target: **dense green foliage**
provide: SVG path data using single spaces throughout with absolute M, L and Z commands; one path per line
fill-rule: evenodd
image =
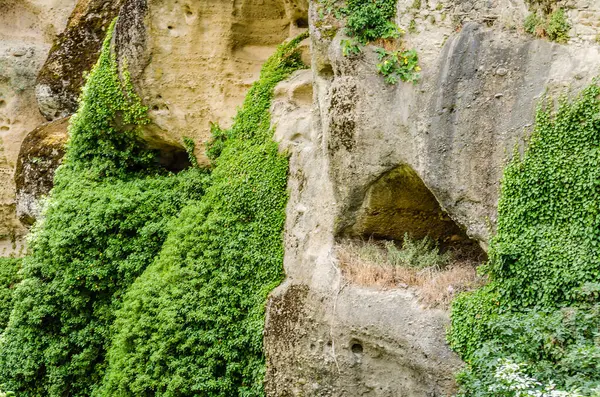
M 370 1 L 358 0 L 347 0 L 346 13 L 348 16 L 346 24 L 346 32 L 349 36 L 354 38 L 364 45 L 369 43 L 378 39 L 383 39 L 396 38 L 400 36 L 401 30 L 392 20 L 396 15 L 396 0 L 374 0 Z
M 89 396 L 104 376 L 106 348 L 110 339 L 110 327 L 122 302 L 122 295 L 129 286 L 157 256 L 167 235 L 167 225 L 186 203 L 200 198 L 207 176 L 196 168 L 174 176 L 154 165 L 154 153 L 145 150 L 135 127 L 146 122 L 145 111 L 126 80 L 122 83 L 118 76 L 116 61 L 110 50 L 111 27 L 98 62 L 88 78 L 78 113 L 72 119 L 68 149 L 63 166 L 58 170 L 44 219 L 33 232 L 29 255 L 24 260 L 22 273 L 23 279 L 14 292 L 14 307 L 9 324 L 0 343 L 0 390 L 13 390 L 20 396 Z
M 597 365 L 600 351 L 600 324 L 598 280 L 600 269 L 600 88 L 594 84 L 573 101 L 562 100 L 557 111 L 553 113 L 548 105 L 537 111 L 535 130 L 528 148 L 522 159 L 517 153 L 505 170 L 499 204 L 498 231 L 491 244 L 490 261 L 486 269 L 492 281 L 485 289 L 458 298 L 453 304 L 450 343 L 470 364 L 470 368 L 462 377 L 465 395 L 481 396 L 494 395 L 493 388 L 495 369 L 506 357 L 525 366 L 530 376 L 541 381 L 553 382 L 559 387 L 576 390 L 583 395 L 595 395 L 592 389 L 600 386 L 600 372 Z
M 262 348 L 262 333 L 264 325 L 264 306 L 267 295 L 283 278 L 283 257 L 282 234 L 285 214 L 287 173 L 288 166 L 286 157 L 278 153 L 277 145 L 271 139 L 269 108 L 275 85 L 295 70 L 303 66 L 295 48 L 301 37 L 280 47 L 264 66 L 259 81 L 253 85 L 230 130 L 224 131 L 215 126 L 218 133 L 210 155 L 215 158 L 211 184 L 202 200 L 188 205 L 172 225 L 169 236 L 157 261 L 146 270 L 125 296 L 123 307 L 118 313 L 104 386 L 99 394 L 105 396 L 192 396 L 263 396 L 264 358 Z
M 14 258 L 0 258 L 0 334 L 5 329 L 8 323 L 9 317 L 13 307 L 14 289 L 15 285 L 21 280 L 18 272 L 21 266 L 21 260 Z

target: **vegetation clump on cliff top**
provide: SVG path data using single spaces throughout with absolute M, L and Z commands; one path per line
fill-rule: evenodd
M 511 373 L 531 380 L 531 392 L 551 393 L 545 389 L 570 390 L 571 395 L 594 396 L 600 394 L 600 337 L 600 285 L 597 278 L 600 273 L 600 150 L 600 88 L 594 83 L 572 102 L 562 99 L 557 111 L 553 112 L 549 105 L 543 106 L 537 112 L 535 128 L 529 147 L 522 158 L 517 154 L 505 169 L 499 205 L 498 231 L 491 244 L 489 264 L 485 268 L 491 279 L 491 284 L 478 291 L 459 296 L 452 305 L 452 327 L 449 337 L 450 344 L 470 365 L 460 378 L 465 396 L 512 396 L 517 394 L 502 391 L 501 387 L 507 386 L 505 375 Z
M 545 37 L 552 41 L 560 43 L 566 43 L 569 39 L 568 33 L 571 28 L 563 8 L 557 6 L 554 1 L 540 0 L 529 0 L 528 3 L 532 11 L 527 17 L 524 22 L 524 31 L 538 37 Z
M 361 53 L 363 46 L 373 43 L 378 43 L 377 51 L 380 62 L 377 66 L 379 73 L 383 75 L 387 83 L 395 84 L 400 81 L 417 83 L 420 77 L 417 52 L 413 49 L 406 49 L 402 44 L 396 42 L 405 32 L 393 22 L 397 12 L 395 0 L 376 0 L 372 1 L 354 0 L 347 0 L 344 6 L 338 5 L 335 0 L 319 0 L 318 11 L 322 20 L 329 19 L 333 16 L 339 19 L 345 18 L 345 34 L 350 37 L 341 41 L 343 56 L 352 56 Z M 385 47 L 394 47 L 394 49 L 384 48 Z M 323 32 L 328 34 L 328 30 Z

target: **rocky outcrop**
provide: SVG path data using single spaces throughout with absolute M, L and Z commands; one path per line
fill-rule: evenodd
M 90 70 L 97 60 L 106 31 L 109 25 L 117 15 L 124 0 L 80 0 L 71 14 L 65 31 L 57 37 L 43 67 L 38 74 L 36 88 L 36 95 L 40 110 L 47 120 L 53 120 L 73 114 L 77 110 L 79 94 L 84 82 L 84 74 Z
M 151 145 L 159 147 L 164 144 L 181 146 L 183 137 L 189 137 L 200 143 L 209 140 L 211 121 L 227 128 L 251 84 L 258 77 L 261 66 L 278 44 L 306 28 L 306 18 L 308 5 L 306 0 L 245 0 L 233 2 L 214 0 L 199 2 L 144 0 L 135 0 L 126 5 L 122 10 L 117 31 L 117 49 L 121 62 L 126 62 L 136 89 L 149 109 L 152 123 L 146 129 L 145 138 Z M 197 144 L 196 153 L 200 163 L 207 163 L 203 144 Z
M 13 181 L 14 171 L 21 143 L 27 133 L 43 122 L 44 118 L 40 115 L 35 98 L 35 80 L 55 36 L 64 28 L 69 14 L 75 2 L 74 0 L 51 0 L 47 1 L 29 0 L 0 0 L 0 256 L 19 253 L 26 231 L 16 217 L 15 185 Z
M 65 152 L 65 147 L 68 137 L 67 131 L 69 120 L 69 116 L 43 125 L 35 129 L 26 136 L 21 146 L 15 172 L 15 180 L 17 201 L 16 212 L 20 222 L 31 226 L 40 214 L 40 199 L 49 193 L 53 185 L 54 173 L 60 164 Z
M 406 46 L 418 50 L 423 77 L 418 84 L 388 85 L 377 72 L 377 56 L 369 46 L 356 56 L 344 57 L 341 48 L 343 31 L 322 21 L 314 3 L 310 15 L 313 58 L 313 103 L 300 106 L 294 98 L 294 85 L 289 82 L 277 88 L 288 95 L 279 95 L 273 106 L 275 135 L 291 154 L 289 187 L 290 191 L 285 237 L 287 281 L 271 295 L 264 340 L 268 359 L 267 392 L 274 396 L 322 395 L 327 396 L 441 396 L 453 393 L 453 375 L 462 363 L 443 342 L 447 313 L 421 309 L 409 290 L 379 291 L 352 286 L 341 275 L 334 247 L 337 241 L 349 235 L 397 235 L 395 218 L 411 209 L 440 216 L 412 217 L 409 223 L 417 231 L 445 224 L 456 227 L 485 248 L 493 232 L 502 169 L 515 147 L 522 147 L 530 134 L 536 106 L 545 93 L 556 94 L 587 85 L 598 73 L 600 47 L 588 36 L 577 36 L 580 21 L 574 21 L 568 46 L 535 39 L 518 29 L 528 12 L 525 2 L 511 0 L 426 2 L 416 11 L 411 0 L 399 0 L 398 24 L 405 27 L 414 19 L 416 27 L 404 37 Z M 410 171 L 413 197 L 395 193 L 408 179 L 391 177 L 398 169 Z M 597 12 L 600 6 L 579 0 L 569 12 Z M 302 126 L 292 122 L 291 117 L 303 120 Z M 312 128 L 305 128 L 306 120 L 311 119 Z M 426 197 L 436 200 L 439 209 Z

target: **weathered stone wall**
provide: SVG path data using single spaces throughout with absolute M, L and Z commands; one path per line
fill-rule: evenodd
M 273 293 L 268 308 L 265 342 L 268 360 L 267 391 L 272 396 L 322 395 L 327 396 L 443 396 L 453 392 L 452 374 L 462 365 L 445 344 L 443 331 L 447 313 L 421 309 L 409 290 L 378 291 L 349 285 L 339 273 L 334 245 L 360 222 L 361 209 L 369 205 L 369 190 L 385 173 L 405 165 L 414 170 L 450 217 L 485 248 L 493 232 L 502 170 L 516 145 L 522 148 L 530 133 L 536 106 L 545 93 L 576 92 L 600 73 L 600 48 L 591 34 L 580 34 L 587 20 L 572 20 L 571 38 L 567 46 L 533 38 L 522 31 L 522 23 L 529 11 L 522 0 L 423 2 L 420 10 L 414 10 L 412 0 L 398 1 L 398 24 L 406 28 L 414 18 L 416 29 L 404 35 L 406 46 L 418 50 L 423 76 L 417 85 L 402 83 L 390 87 L 377 72 L 377 55 L 368 47 L 358 56 L 344 57 L 341 50 L 342 30 L 320 19 L 314 3 L 310 13 L 313 66 L 314 102 L 302 105 L 295 98 L 296 87 L 282 84 L 272 110 L 276 136 L 291 153 L 288 208 L 285 238 L 287 282 Z M 592 21 L 600 5 L 593 2 L 572 1 L 568 16 L 589 13 Z M 290 121 L 292 115 L 312 122 L 311 129 Z
M 66 29 L 56 38 L 45 62 L 37 77 L 36 94 L 40 111 L 49 121 L 72 115 L 77 109 L 80 92 L 84 82 L 84 74 L 89 71 L 97 61 L 106 30 L 118 13 L 125 0 L 79 0 L 70 15 Z
M 0 0 L 0 257 L 19 252 L 26 231 L 17 219 L 15 213 L 15 188 L 13 177 L 20 146 L 26 134 L 45 120 L 39 112 L 35 96 L 35 80 L 56 35 L 63 30 L 75 0 Z
M 210 138 L 210 122 L 227 127 L 253 81 L 257 79 L 262 65 L 278 44 L 287 38 L 297 35 L 306 26 L 307 0 L 244 0 L 235 2 L 218 0 L 202 1 L 191 1 L 135 0 L 125 7 L 120 18 L 117 35 L 118 51 L 121 58 L 126 59 L 137 90 L 150 110 L 151 125 L 146 129 L 145 138 L 154 146 L 160 147 L 166 145 L 181 146 L 183 137 L 191 137 L 201 144 L 196 145 L 196 153 L 201 163 L 206 163 L 203 143 Z

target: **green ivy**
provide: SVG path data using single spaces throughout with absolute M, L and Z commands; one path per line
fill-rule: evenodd
M 498 230 L 490 245 L 490 260 L 485 269 L 492 281 L 485 289 L 457 298 L 452 307 L 452 327 L 448 337 L 451 345 L 471 365 L 461 377 L 464 396 L 487 396 L 493 381 L 490 377 L 499 362 L 507 358 L 514 362 L 525 364 L 533 378 L 553 381 L 562 386 L 577 390 L 585 395 L 594 395 L 593 388 L 600 387 L 600 373 L 597 369 L 600 347 L 600 330 L 598 317 L 600 256 L 600 87 L 593 83 L 571 102 L 563 97 L 556 112 L 547 104 L 539 108 L 536 116 L 535 129 L 528 148 L 522 157 L 517 153 L 505 169 L 498 209 Z
M 118 311 L 109 358 L 109 364 L 102 390 L 97 394 L 103 396 L 262 396 L 265 367 L 262 345 L 266 299 L 268 294 L 283 278 L 283 250 L 282 237 L 285 214 L 288 162 L 272 140 L 269 109 L 275 85 L 303 66 L 295 46 L 306 36 L 301 36 L 279 48 L 263 67 L 260 78 L 252 87 L 230 130 L 213 129 L 218 132 L 211 147 L 214 160 L 212 182 L 202 199 L 187 206 L 171 227 L 169 236 L 158 258 L 134 284 L 125 297 L 122 309 Z
M 13 258 L 0 258 L 0 334 L 5 329 L 8 323 L 9 317 L 13 307 L 14 294 L 14 290 L 17 283 L 21 281 L 18 272 L 21 267 L 21 259 Z
M 123 83 L 119 78 L 116 61 L 110 46 L 114 22 L 107 34 L 99 60 L 87 79 L 79 111 L 72 119 L 69 131 L 70 139 L 64 163 L 57 172 L 44 219 L 34 227 L 29 255 L 23 260 L 22 281 L 14 291 L 14 306 L 8 326 L 0 341 L 0 390 L 11 390 L 24 397 L 55 396 L 90 396 L 100 383 L 106 368 L 105 357 L 111 334 L 111 327 L 126 290 L 159 253 L 166 238 L 169 223 L 189 201 L 199 199 L 207 182 L 207 173 L 194 168 L 173 176 L 156 165 L 154 153 L 145 149 L 136 128 L 146 123 L 145 109 L 133 92 L 126 73 Z

